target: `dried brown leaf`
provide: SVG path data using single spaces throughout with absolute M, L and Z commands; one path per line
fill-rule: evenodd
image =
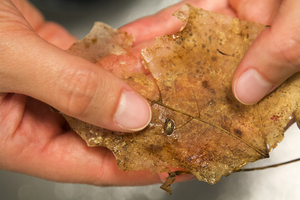
M 265 26 L 260 24 L 249 22 L 186 5 L 174 14 L 183 22 L 182 30 L 177 33 L 157 38 L 156 44 L 142 51 L 143 62 L 151 72 L 155 80 L 155 84 L 143 74 L 134 74 L 128 69 L 118 75 L 151 102 L 153 117 L 148 127 L 137 133 L 126 133 L 120 135 L 108 130 L 88 124 L 67 116 L 66 117 L 72 128 L 86 141 L 89 146 L 105 146 L 113 152 L 121 169 L 126 170 L 140 170 L 149 169 L 153 172 L 159 173 L 165 171 L 170 172 L 169 165 L 173 167 L 180 167 L 195 175 L 199 180 L 208 182 L 212 184 L 218 182 L 222 175 L 228 175 L 249 163 L 269 156 L 270 150 L 276 147 L 283 138 L 285 130 L 292 120 L 299 122 L 298 102 L 300 98 L 299 90 L 300 82 L 299 74 L 294 75 L 268 96 L 254 106 L 241 105 L 234 97 L 231 90 L 231 82 L 233 74 L 241 59 L 246 51 Z M 102 28 L 92 31 L 90 39 L 81 41 L 73 46 L 70 51 L 84 57 L 93 62 L 99 62 L 104 57 L 113 55 L 128 54 L 118 48 L 126 49 L 132 38 L 126 34 L 113 31 L 108 34 L 108 38 L 121 37 L 112 41 L 108 39 L 98 46 L 94 46 L 93 41 L 97 37 L 97 42 L 102 40 L 101 33 L 109 29 L 104 24 Z M 106 53 L 97 53 L 103 44 L 110 45 Z M 110 50 L 116 43 L 118 47 L 116 52 Z M 171 177 L 167 183 L 171 183 L 174 179 Z M 165 189 L 170 192 L 170 188 Z

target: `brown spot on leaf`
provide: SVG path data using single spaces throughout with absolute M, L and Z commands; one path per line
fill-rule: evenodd
M 202 82 L 202 86 L 205 88 L 209 88 L 209 85 L 207 80 L 206 80 Z
M 208 104 L 209 106 L 213 107 L 217 104 L 216 103 L 213 99 L 209 101 Z
M 86 42 L 84 45 L 85 48 L 89 48 L 90 47 L 90 43 Z
M 242 135 L 242 131 L 241 131 L 238 129 L 234 129 L 234 131 L 240 138 Z
M 98 39 L 96 38 L 94 38 L 91 40 L 93 44 L 96 44 Z
M 210 59 L 212 59 L 212 61 L 217 61 L 217 57 L 214 56 Z

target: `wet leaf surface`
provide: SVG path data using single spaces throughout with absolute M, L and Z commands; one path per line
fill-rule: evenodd
M 222 15 L 185 5 L 174 14 L 183 22 L 182 30 L 177 33 L 157 38 L 156 44 L 142 51 L 142 55 L 145 65 L 151 72 L 154 82 L 149 79 L 146 75 L 136 72 L 140 66 L 139 59 L 128 53 L 132 40 L 131 36 L 116 31 L 106 25 L 96 26 L 86 38 L 73 45 L 70 51 L 75 54 L 96 63 L 122 78 L 149 101 L 152 107 L 153 117 L 148 127 L 137 133 L 125 133 L 121 135 L 112 131 L 91 125 L 70 117 L 65 116 L 73 129 L 86 141 L 89 146 L 105 146 L 113 152 L 121 169 L 126 170 L 140 170 L 149 169 L 153 172 L 170 172 L 169 165 L 173 167 L 180 167 L 195 175 L 198 179 L 212 184 L 218 182 L 222 175 L 226 176 L 250 162 L 269 157 L 269 153 L 283 138 L 285 129 L 294 121 L 299 121 L 298 102 L 300 98 L 299 93 L 300 80 L 299 73 L 290 78 L 271 94 L 256 105 L 248 106 L 240 104 L 234 97 L 231 90 L 231 82 L 233 74 L 241 59 L 246 51 L 265 26 Z M 165 189 L 170 193 L 170 185 L 175 178 L 170 176 Z M 104 49 L 104 53 L 99 51 L 103 46 L 109 46 Z M 122 62 L 118 62 L 116 58 L 121 58 Z

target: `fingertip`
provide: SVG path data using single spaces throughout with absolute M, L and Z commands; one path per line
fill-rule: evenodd
M 270 92 L 273 87 L 273 84 L 268 81 L 262 76 L 256 70 L 252 68 L 250 68 L 240 75 L 234 82 L 233 88 L 234 94 L 237 100 L 246 105 L 251 105 L 256 103 L 259 101 L 266 95 Z
M 123 90 L 116 113 L 114 117 L 114 122 L 120 127 L 124 130 L 124 129 L 130 131 L 139 131 L 143 129 L 150 123 L 152 116 L 151 108 L 147 101 L 132 91 Z

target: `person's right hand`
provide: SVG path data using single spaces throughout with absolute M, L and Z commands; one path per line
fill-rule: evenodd
M 74 56 L 52 44 L 57 45 L 62 48 L 66 48 L 76 40 L 61 27 L 53 23 L 44 22 L 40 14 L 32 7 L 24 6 L 28 4 L 25 0 L 15 1 L 15 4 L 21 7 L 26 20 L 10 1 L 6 0 L 1 0 L 0 15 L 1 20 L 0 27 L 0 46 L 1 50 L 0 61 L 0 91 L 2 94 L 7 93 L 17 93 L 32 97 L 48 104 L 60 111 L 66 114 L 98 126 L 117 131 L 123 131 L 140 130 L 148 124 L 150 117 L 149 105 L 129 87 L 125 83 L 101 68 L 81 58 Z
M 100 67 L 81 58 L 72 55 L 62 49 L 67 49 L 76 39 L 60 26 L 54 23 L 45 21 L 40 13 L 28 2 L 24 0 L 0 0 L 0 169 L 14 171 L 56 181 L 94 184 L 99 185 L 142 185 L 160 182 L 159 177 L 147 171 L 133 172 L 125 172 L 118 169 L 115 157 L 108 149 L 102 147 L 94 148 L 89 148 L 83 140 L 74 132 L 66 128 L 64 119 L 60 114 L 52 112 L 49 105 L 66 114 L 98 126 L 117 131 L 138 131 L 147 125 L 151 117 L 151 113 L 149 105 L 141 96 L 137 94 L 125 83 Z

